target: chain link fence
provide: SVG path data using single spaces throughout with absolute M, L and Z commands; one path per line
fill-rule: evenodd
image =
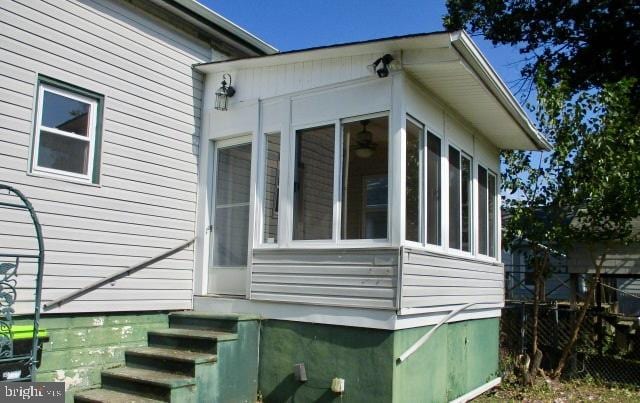
M 564 372 L 567 377 L 590 377 L 604 382 L 640 385 L 640 322 L 636 319 L 610 314 L 597 309 L 591 309 L 587 313 L 577 341 Z M 578 315 L 578 310 L 566 306 L 554 304 L 541 304 L 539 312 L 539 348 L 544 354 L 542 366 L 545 370 L 553 369 L 557 363 L 563 348 L 569 340 L 573 325 Z M 533 320 L 533 308 L 531 302 L 509 303 L 503 310 L 501 322 L 501 346 L 506 352 L 517 355 L 527 352 L 531 349 Z

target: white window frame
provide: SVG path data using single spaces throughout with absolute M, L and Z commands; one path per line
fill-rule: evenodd
M 402 235 L 402 241 L 404 245 L 418 247 L 430 251 L 441 253 L 447 250 L 445 245 L 448 244 L 446 236 L 445 226 L 449 218 L 444 216 L 448 213 L 448 207 L 444 203 L 449 199 L 445 199 L 445 192 L 448 192 L 448 184 L 445 190 L 445 182 L 448 183 L 448 166 L 446 170 L 445 168 L 448 161 L 447 142 L 443 133 L 428 124 L 423 123 L 407 112 L 406 119 L 421 128 L 421 139 L 422 145 L 421 149 L 420 184 L 421 188 L 420 203 L 420 233 L 421 241 L 418 242 L 406 239 L 406 233 Z M 440 188 L 440 210 L 438 213 L 438 217 L 440 224 L 439 232 L 440 244 L 428 243 L 428 225 L 427 218 L 429 206 L 426 195 L 428 184 L 428 139 L 429 133 L 440 140 L 439 174 Z M 402 218 L 406 222 L 406 211 Z M 403 206 L 404 212 L 407 206 Z
M 91 183 L 93 180 L 93 176 L 95 165 L 95 153 L 97 126 L 98 101 L 97 99 L 84 96 L 69 90 L 63 89 L 44 83 L 40 83 L 38 88 L 37 107 L 37 113 L 35 121 L 33 154 L 31 165 L 31 172 L 57 177 L 70 178 Z M 38 164 L 41 133 L 42 130 L 58 135 L 70 138 L 76 140 L 84 141 L 89 143 L 87 174 L 82 174 L 40 166 Z M 45 91 L 82 102 L 86 103 L 90 106 L 86 137 L 43 125 L 42 121 Z
M 341 239 L 342 213 L 342 179 L 343 157 L 343 124 L 369 119 L 384 117 L 390 120 L 390 111 L 382 111 L 367 114 L 314 122 L 297 125 L 292 125 L 289 140 L 291 147 L 287 163 L 287 168 L 289 173 L 286 196 L 290 202 L 287 207 L 287 223 L 286 234 L 279 233 L 280 240 L 277 245 L 283 247 L 308 248 L 362 247 L 383 246 L 391 245 L 390 235 L 392 222 L 390 213 L 387 214 L 387 238 L 381 239 Z M 333 198 L 333 204 L 332 235 L 331 239 L 311 240 L 293 240 L 294 199 L 295 155 L 296 136 L 298 131 L 330 125 L 334 125 Z M 392 210 L 391 202 L 392 160 L 391 149 L 388 149 L 388 212 Z M 279 217 L 279 225 L 283 227 L 282 217 Z M 261 248 L 269 245 L 260 243 Z M 389 143 L 392 138 L 388 132 Z M 389 131 L 391 131 L 391 124 L 389 120 Z M 281 170 L 283 168 L 281 152 Z M 281 207 L 285 208 L 281 202 Z
M 388 240 L 390 231 L 389 224 L 389 197 L 387 197 L 387 203 L 381 207 L 377 207 L 380 205 L 372 206 L 367 205 L 367 179 L 383 178 L 385 175 L 377 174 L 373 174 L 371 175 L 366 175 L 362 177 L 362 186 L 361 225 L 361 229 L 362 233 L 366 233 L 366 217 L 368 212 L 375 212 L 386 211 L 382 209 L 386 209 L 387 215 L 387 236 L 384 238 L 368 238 L 360 239 L 360 241 L 367 240 L 372 240 L 377 241 L 384 240 Z M 387 195 L 389 195 L 389 177 L 387 174 Z
M 390 130 L 391 132 L 390 111 L 384 111 L 361 115 L 339 119 L 339 131 L 338 135 L 339 145 L 339 152 L 335 155 L 337 156 L 334 174 L 339 176 L 338 190 L 337 195 L 337 230 L 336 237 L 338 245 L 351 246 L 389 245 L 391 233 L 391 204 L 392 174 L 391 139 Z M 382 117 L 387 118 L 388 131 L 387 136 L 388 145 L 387 156 L 387 232 L 386 238 L 341 239 L 342 219 L 343 169 L 344 157 L 343 153 L 344 137 L 344 133 L 343 128 L 344 124 L 358 122 L 367 119 L 381 118 Z
M 425 192 L 426 186 L 426 141 L 427 139 L 426 134 L 428 130 L 427 126 L 418 119 L 407 113 L 406 116 L 406 121 L 409 121 L 420 129 L 420 146 L 419 177 L 419 235 L 420 241 L 415 241 L 406 239 L 406 223 L 407 219 L 406 212 L 406 199 L 403 208 L 403 214 L 402 219 L 405 223 L 405 233 L 402 234 L 403 243 L 408 246 L 421 247 L 438 247 L 440 246 L 426 243 L 426 196 Z M 405 176 L 403 188 L 406 193 L 406 178 Z M 406 152 L 406 138 L 405 140 L 405 154 Z
M 210 231 L 213 232 L 217 224 L 215 221 L 216 207 L 216 197 L 218 166 L 218 152 L 222 149 L 228 148 L 241 145 L 253 144 L 253 135 L 244 133 L 233 137 L 216 140 L 214 138 L 213 156 L 212 160 L 213 164 L 210 193 L 212 197 L 210 201 L 210 223 L 211 221 Z M 215 235 L 212 233 L 209 239 L 209 258 L 207 264 L 209 270 L 219 266 L 213 266 L 214 256 L 214 239 Z M 224 266 L 224 268 L 230 268 L 245 269 L 250 265 L 251 253 L 251 226 L 249 226 L 248 245 L 249 243 L 247 266 Z M 244 204 L 248 205 L 251 213 L 251 201 L 243 203 L 236 203 L 236 205 L 240 205 Z M 209 292 L 209 287 L 207 283 L 207 292 Z M 253 159 L 253 154 L 251 158 Z
M 475 175 L 477 183 L 477 207 L 478 217 L 473 221 L 477 223 L 477 231 L 475 231 L 477 242 L 475 242 L 477 253 L 475 254 L 477 257 L 491 261 L 499 261 L 500 247 L 499 239 L 500 235 L 499 228 L 499 201 L 500 197 L 499 190 L 499 176 L 492 169 L 488 168 L 488 165 L 481 162 L 479 162 L 473 166 L 477 169 L 475 169 Z M 480 184 L 480 168 L 486 169 L 487 177 L 486 179 L 487 183 L 487 206 L 486 210 L 487 218 L 487 231 L 486 236 L 487 246 L 486 244 L 487 253 L 481 253 L 480 242 L 480 213 L 480 192 L 479 188 Z M 494 212 L 495 221 L 494 224 L 494 238 L 495 256 L 491 256 L 489 248 L 490 236 L 489 213 L 489 176 L 491 175 L 495 177 L 495 189 Z
M 323 121 L 300 125 L 293 126 L 291 130 L 290 139 L 290 155 L 288 155 L 288 170 L 289 172 L 287 196 L 290 202 L 287 210 L 288 220 L 288 226 L 286 235 L 288 244 L 295 247 L 318 247 L 335 246 L 337 239 L 337 233 L 340 224 L 336 225 L 336 221 L 338 198 L 336 187 L 340 185 L 340 181 L 336 176 L 337 165 L 340 164 L 337 160 L 336 155 L 341 153 L 337 149 L 340 145 L 339 127 L 341 122 L 338 118 L 333 120 Z M 294 201 L 295 197 L 294 183 L 295 179 L 296 161 L 295 151 L 298 131 L 316 128 L 325 126 L 334 126 L 334 130 L 333 191 L 332 223 L 331 238 L 315 240 L 297 240 L 293 239 L 294 227 L 295 205 Z
M 445 191 L 448 195 L 448 186 L 445 187 L 445 183 L 448 183 L 448 174 L 446 146 L 445 136 L 430 126 L 426 125 L 423 132 L 423 159 L 424 193 L 423 206 L 424 210 L 423 231 L 423 243 L 425 248 L 440 252 L 445 250 L 445 244 L 448 240 L 447 237 L 449 232 L 445 231 L 445 226 L 448 222 L 448 207 L 446 204 Z M 438 213 L 439 223 L 439 236 L 440 244 L 428 242 L 428 222 L 427 220 L 429 207 L 426 195 L 428 188 L 428 139 L 429 133 L 440 140 L 440 158 L 439 165 L 440 195 L 439 202 L 440 208 Z
M 447 252 L 451 254 L 460 254 L 464 256 L 473 256 L 475 252 L 475 230 L 474 203 L 475 200 L 474 195 L 475 194 L 473 185 L 475 172 L 476 171 L 473 156 L 449 140 L 446 147 L 447 153 L 447 172 L 449 168 L 449 147 L 453 148 L 459 152 L 460 164 L 459 198 L 460 214 L 460 231 L 459 235 L 460 239 L 460 248 L 454 248 L 450 246 L 449 237 L 450 235 L 447 236 Z M 462 250 L 462 175 L 462 158 L 467 158 L 470 162 L 471 171 L 469 187 L 470 196 L 469 227 L 469 251 Z M 448 200 L 447 211 L 448 215 L 450 212 L 450 200 L 451 194 L 447 183 Z M 448 222 L 448 226 L 450 227 L 452 223 Z
M 259 196 L 256 206 L 259 210 L 258 219 L 259 237 L 256 247 L 277 248 L 282 242 L 282 228 L 283 210 L 282 212 L 283 203 L 281 203 L 283 194 L 283 188 L 281 180 L 283 165 L 286 161 L 284 157 L 283 146 L 284 137 L 281 130 L 275 129 L 274 130 L 261 132 L 259 141 L 260 151 L 259 165 L 261 169 L 258 169 L 260 176 L 258 184 L 258 192 Z M 276 134 L 279 136 L 279 165 L 277 197 L 278 218 L 276 242 L 272 243 L 265 242 L 264 237 L 264 231 L 265 221 L 264 211 L 266 184 L 267 146 L 268 148 L 267 136 Z

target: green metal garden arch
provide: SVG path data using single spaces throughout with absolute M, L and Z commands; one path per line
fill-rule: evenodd
M 12 250 L 6 251 L 0 244 L 0 365 L 26 369 L 26 371 L 21 371 L 19 376 L 13 376 L 9 379 L 1 379 L 5 381 L 34 381 L 38 364 L 39 328 L 40 311 L 45 251 L 41 226 L 36 213 L 32 205 L 22 192 L 11 186 L 0 183 L 0 194 L 10 197 L 0 199 L 0 209 L 7 209 L 16 211 L 25 210 L 29 213 L 34 229 L 34 236 L 37 240 L 38 249 L 37 253 L 18 253 Z M 18 272 L 21 262 L 25 261 L 35 262 L 37 267 L 34 288 L 34 299 L 33 330 L 31 348 L 26 351 L 14 351 L 14 306 L 16 302 L 17 292 L 16 288 Z M 6 200 L 11 199 L 12 195 L 16 202 Z M 4 224 L 0 220 L 0 225 Z

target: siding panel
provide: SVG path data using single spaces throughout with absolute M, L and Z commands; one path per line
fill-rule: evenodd
M 146 66 L 148 60 L 120 45 L 113 45 L 100 40 L 93 35 L 92 30 L 87 32 L 75 28 L 67 22 L 63 22 L 52 18 L 45 13 L 53 10 L 46 7 L 46 3 L 41 2 L 39 11 L 21 4 L 17 1 L 11 11 L 6 11 L 11 21 L 8 25 L 27 32 L 38 32 L 40 36 L 57 45 L 73 48 L 78 55 L 86 55 L 104 63 L 118 66 L 128 71 L 134 72 L 144 70 L 146 71 L 146 77 L 139 77 L 143 80 L 156 83 L 163 83 L 167 87 L 173 90 L 190 95 L 192 90 L 191 77 L 181 74 L 169 74 L 171 70 L 162 67 L 157 64 Z
M 124 74 L 122 78 L 117 74 L 121 72 L 116 66 L 99 66 L 86 55 L 86 66 L 73 58 L 80 55 L 68 55 L 69 59 L 64 56 L 51 52 L 47 47 L 48 43 L 45 39 L 34 37 L 28 33 L 8 26 L 3 23 L 0 38 L 0 55 L 11 64 L 29 64 L 34 65 L 34 70 L 41 71 L 49 71 L 48 75 L 54 74 L 61 79 L 67 81 L 78 82 L 83 78 L 90 81 L 96 80 L 109 88 L 99 87 L 96 91 L 102 93 L 108 91 L 112 93 L 115 99 L 137 108 L 140 112 L 157 111 L 154 116 L 160 118 L 165 114 L 175 114 L 182 120 L 165 120 L 173 126 L 180 128 L 188 127 L 183 124 L 182 119 L 189 120 L 188 114 L 195 100 L 188 95 L 165 89 L 161 85 L 148 83 L 144 86 L 136 84 L 137 78 L 131 75 Z M 25 40 L 30 40 L 34 45 L 17 40 L 7 35 L 15 35 Z M 64 53 L 64 48 L 60 49 L 54 48 L 60 53 Z
M 212 53 L 208 44 L 133 6 L 137 2 L 80 0 L 54 1 L 0 0 L 0 182 L 15 186 L 31 200 L 41 220 L 45 237 L 46 257 L 43 300 L 51 300 L 176 246 L 194 236 L 199 138 L 203 76 L 190 67 L 195 63 L 209 61 Z M 35 87 L 38 73 L 105 95 L 100 184 L 95 186 L 28 173 Z M 194 248 L 188 248 L 135 274 L 86 295 L 54 312 L 78 312 L 191 308 Z M 0 209 L 0 243 L 3 251 L 30 252 L 36 248 L 28 218 L 12 210 Z M 20 271 L 17 313 L 32 312 L 35 263 L 23 260 Z
M 355 57 L 348 56 L 319 60 L 315 60 L 311 62 L 300 62 L 263 67 L 239 69 L 235 74 L 234 81 L 243 82 L 243 90 L 235 95 L 232 102 L 239 102 L 252 100 L 258 98 L 265 99 L 282 95 L 335 84 L 347 81 L 373 77 L 367 67 L 381 55 L 377 54 L 367 54 Z M 222 73 L 217 73 L 207 81 L 205 91 L 215 91 L 222 78 Z M 377 100 L 377 97 L 369 100 Z
M 457 306 L 469 303 L 476 303 L 480 305 L 502 306 L 504 298 L 504 277 L 502 264 L 485 262 L 470 258 L 461 258 L 442 255 L 415 248 L 404 248 L 402 266 L 403 277 L 402 282 L 402 310 L 408 311 L 441 307 L 442 312 L 453 310 Z
M 251 285 L 251 298 L 257 300 L 350 307 L 386 309 L 394 309 L 396 299 L 397 249 L 382 249 L 295 250 L 254 250 Z
M 182 80 L 191 84 L 191 75 L 183 69 L 184 64 L 190 63 L 192 58 L 163 45 L 162 42 L 154 41 L 139 34 L 131 37 L 131 30 L 114 24 L 105 16 L 98 13 L 95 9 L 83 8 L 81 4 L 76 4 L 72 1 L 66 2 L 62 8 L 57 1 L 46 0 L 39 3 L 37 11 L 41 12 L 45 16 L 48 26 L 63 32 L 67 32 L 89 44 L 111 52 L 114 56 L 127 58 L 145 66 L 150 58 L 157 63 L 148 67 L 160 74 L 167 75 L 173 79 Z M 91 20 L 78 16 L 87 12 L 92 13 Z M 18 0 L 18 2 L 32 9 L 30 1 Z M 200 89 L 200 83 L 194 83 L 194 87 Z M 205 48 L 204 56 L 208 52 Z

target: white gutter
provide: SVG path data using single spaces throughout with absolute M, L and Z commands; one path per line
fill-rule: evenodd
M 279 52 L 276 48 L 212 10 L 200 3 L 194 0 L 152 0 L 157 4 L 170 7 L 174 3 L 209 22 L 222 30 L 226 31 L 247 44 L 248 44 L 259 51 L 250 51 L 245 45 L 245 50 L 257 55 L 264 54 L 268 55 Z M 204 25 L 192 19 L 191 22 L 205 29 Z
M 534 144 L 541 149 L 547 150 L 551 150 L 552 146 L 535 127 L 503 81 L 491 66 L 482 53 L 466 32 L 462 30 L 450 34 L 451 42 L 453 46 L 463 59 L 474 71 L 487 88 L 503 106 Z

